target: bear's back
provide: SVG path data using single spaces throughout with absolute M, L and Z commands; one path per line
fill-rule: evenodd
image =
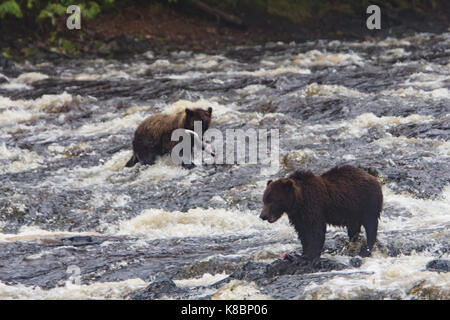
M 330 210 L 334 212 L 327 212 L 331 215 L 338 211 L 342 211 L 341 215 L 351 220 L 356 219 L 360 216 L 360 208 L 370 208 L 376 211 L 381 212 L 383 198 L 380 184 L 377 179 L 363 170 L 352 166 L 347 165 L 340 167 L 336 167 L 324 173 L 321 176 L 327 188 L 330 201 Z M 346 215 L 344 211 L 348 213 Z

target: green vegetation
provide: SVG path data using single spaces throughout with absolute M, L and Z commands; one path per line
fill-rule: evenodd
M 4 0 L 0 5 L 0 19 L 11 17 L 31 19 L 37 22 L 40 20 L 49 20 L 52 25 L 55 25 L 55 18 L 66 15 L 66 10 L 69 5 L 79 5 L 81 10 L 82 17 L 89 19 L 94 17 L 99 14 L 102 10 L 111 8 L 114 4 L 114 0 L 99 0 L 95 1 L 65 0 L 42 1 L 34 0 Z
M 383 7 L 391 9 L 403 9 L 410 8 L 422 12 L 429 10 L 433 10 L 439 7 L 440 0 L 386 0 L 382 1 L 354 0 L 339 1 L 333 0 L 323 0 L 319 1 L 315 0 L 204 0 L 202 1 L 214 7 L 230 10 L 231 13 L 238 14 L 240 8 L 253 8 L 272 15 L 285 17 L 294 22 L 300 22 L 312 18 L 322 16 L 326 11 L 333 10 L 351 14 L 371 4 L 377 4 Z M 48 20 L 53 26 L 55 23 L 55 19 L 66 14 L 66 8 L 71 5 L 80 5 L 82 17 L 90 19 L 98 15 L 100 12 L 111 9 L 115 5 L 125 5 L 128 3 L 144 3 L 147 1 L 137 0 L 132 0 L 116 2 L 113 0 L 53 0 L 49 1 L 29 0 L 3 0 L 0 6 L 0 20 L 9 17 L 24 18 L 38 20 Z M 182 4 L 188 2 L 188 0 L 160 0 L 159 3 L 170 5 Z
M 155 20 L 147 18 L 149 24 L 158 24 L 159 17 L 173 12 L 175 17 L 192 15 L 196 18 L 205 16 L 205 20 L 214 21 L 219 17 L 220 22 L 248 27 L 256 27 L 268 32 L 277 32 L 281 30 L 308 30 L 305 34 L 314 36 L 343 35 L 347 17 L 364 19 L 366 17 L 365 10 L 371 4 L 380 5 L 383 14 L 389 14 L 397 20 L 396 11 L 406 10 L 407 14 L 413 12 L 411 16 L 426 17 L 430 20 L 439 17 L 438 21 L 449 20 L 440 18 L 449 11 L 441 10 L 449 7 L 444 0 L 117 0 L 50 0 L 46 1 L 34 0 L 0 0 L 0 56 L 10 58 L 18 55 L 29 56 L 40 50 L 55 52 L 68 55 L 76 55 L 82 52 L 89 52 L 92 48 L 103 52 L 110 52 L 114 45 L 106 44 L 95 38 L 95 31 L 107 33 L 104 28 L 97 28 L 96 22 L 87 22 L 81 30 L 73 31 L 66 28 L 66 20 L 69 16 L 66 9 L 71 5 L 79 5 L 82 18 L 82 27 L 85 20 L 96 18 L 100 21 L 111 20 L 122 16 L 124 11 L 132 12 L 132 19 L 143 20 L 143 17 L 155 16 Z M 177 29 L 172 27 L 169 22 L 167 26 L 169 37 L 158 36 L 158 27 L 154 27 L 155 32 L 147 32 L 149 41 L 158 42 L 157 46 L 165 46 L 167 42 L 176 41 L 178 35 L 174 35 Z M 136 32 L 136 28 L 130 25 L 126 31 Z M 325 27 L 323 21 L 330 21 L 330 29 Z M 108 13 L 108 16 L 98 17 L 103 13 Z M 174 19 L 178 24 L 181 19 Z M 144 9 L 146 14 L 141 14 Z
M 319 0 L 228 0 L 205 0 L 205 2 L 220 8 L 238 12 L 237 8 L 253 8 L 258 10 L 275 16 L 279 16 L 287 18 L 292 22 L 297 23 L 324 16 L 324 14 L 330 11 L 340 12 L 350 14 L 360 14 L 361 10 L 366 8 L 372 4 L 378 5 L 382 8 L 391 9 L 412 9 L 419 12 L 424 13 L 438 8 L 441 1 L 437 0 L 381 0 L 377 1 L 365 0 Z
M 53 0 L 49 1 L 29 0 L 0 0 L 0 23 L 4 20 L 14 26 L 19 25 L 13 20 L 18 19 L 22 20 L 17 29 L 21 28 L 25 31 L 24 36 L 34 36 L 38 32 L 44 36 L 42 40 L 44 41 L 49 51 L 69 55 L 75 55 L 79 54 L 79 49 L 69 40 L 64 37 L 65 27 L 65 23 L 58 23 L 58 19 L 62 20 L 68 17 L 67 8 L 71 5 L 79 5 L 82 19 L 91 19 L 95 17 L 100 13 L 114 8 L 114 0 L 98 0 L 94 1 L 86 0 Z M 26 57 L 36 51 L 36 48 L 23 47 L 19 51 Z M 6 58 L 11 58 L 11 48 L 6 47 L 1 50 L 0 55 Z M 79 32 L 78 36 L 83 37 L 83 32 Z

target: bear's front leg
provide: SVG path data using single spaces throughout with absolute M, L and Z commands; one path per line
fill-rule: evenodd
M 191 156 L 186 163 L 184 160 L 183 160 L 181 164 L 183 168 L 191 170 L 189 169 L 192 169 L 196 167 L 196 166 L 193 162 L 193 160 Z M 180 153 L 181 154 L 181 158 L 184 159 L 184 153 L 182 149 Z M 191 154 L 192 156 L 192 151 Z
M 156 155 L 152 150 L 148 150 L 145 152 L 143 152 L 137 155 L 137 157 L 140 163 L 144 165 L 152 165 L 155 163 Z
M 192 163 L 188 164 L 187 164 L 183 162 L 182 163 L 182 167 L 186 169 L 190 169 L 188 170 L 195 168 L 196 166 L 196 165 Z
M 326 224 L 316 223 L 304 223 L 299 233 L 299 237 L 302 244 L 303 250 L 302 256 L 308 260 L 312 261 L 320 258 L 321 253 L 325 242 Z

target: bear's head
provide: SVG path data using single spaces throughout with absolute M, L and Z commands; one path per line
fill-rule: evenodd
M 263 208 L 260 217 L 262 220 L 266 220 L 270 223 L 277 221 L 281 217 L 283 213 L 290 211 L 293 206 L 300 191 L 294 180 L 289 178 L 283 178 L 275 181 L 269 180 L 266 187 L 263 197 Z
M 195 121 L 201 121 L 202 125 L 202 131 L 203 133 L 208 129 L 210 125 L 212 112 L 212 108 L 210 107 L 206 110 L 199 108 L 192 109 L 186 108 L 185 111 L 185 129 L 194 130 L 194 125 Z

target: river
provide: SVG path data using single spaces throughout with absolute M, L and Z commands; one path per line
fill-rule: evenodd
M 148 286 L 164 279 L 170 288 L 151 297 L 165 299 L 450 299 L 450 272 L 431 270 L 427 265 L 433 260 L 448 261 L 450 244 L 450 34 L 420 34 L 399 39 L 356 41 L 321 40 L 302 43 L 268 43 L 264 46 L 234 47 L 219 52 L 199 53 L 180 51 L 158 54 L 152 52 L 120 58 L 59 58 L 20 63 L 2 73 L 10 80 L 0 82 L 0 299 L 131 299 Z M 297 274 L 276 274 L 270 277 L 228 277 L 248 265 L 268 266 L 288 251 L 301 252 L 301 245 L 286 216 L 272 225 L 258 218 L 267 180 L 284 176 L 299 167 L 320 173 L 342 163 L 359 166 L 376 173 L 383 185 L 384 207 L 380 221 L 377 247 L 371 256 L 354 264 L 345 229 L 329 227 L 322 257 L 339 263 L 342 268 Z M 137 125 L 150 114 L 185 107 L 213 107 L 212 127 L 224 132 L 228 129 L 278 129 L 280 136 L 280 169 L 274 174 L 266 174 L 255 164 L 205 165 L 189 170 L 172 164 L 168 157 L 159 158 L 154 166 L 123 167 L 131 155 L 131 140 Z

